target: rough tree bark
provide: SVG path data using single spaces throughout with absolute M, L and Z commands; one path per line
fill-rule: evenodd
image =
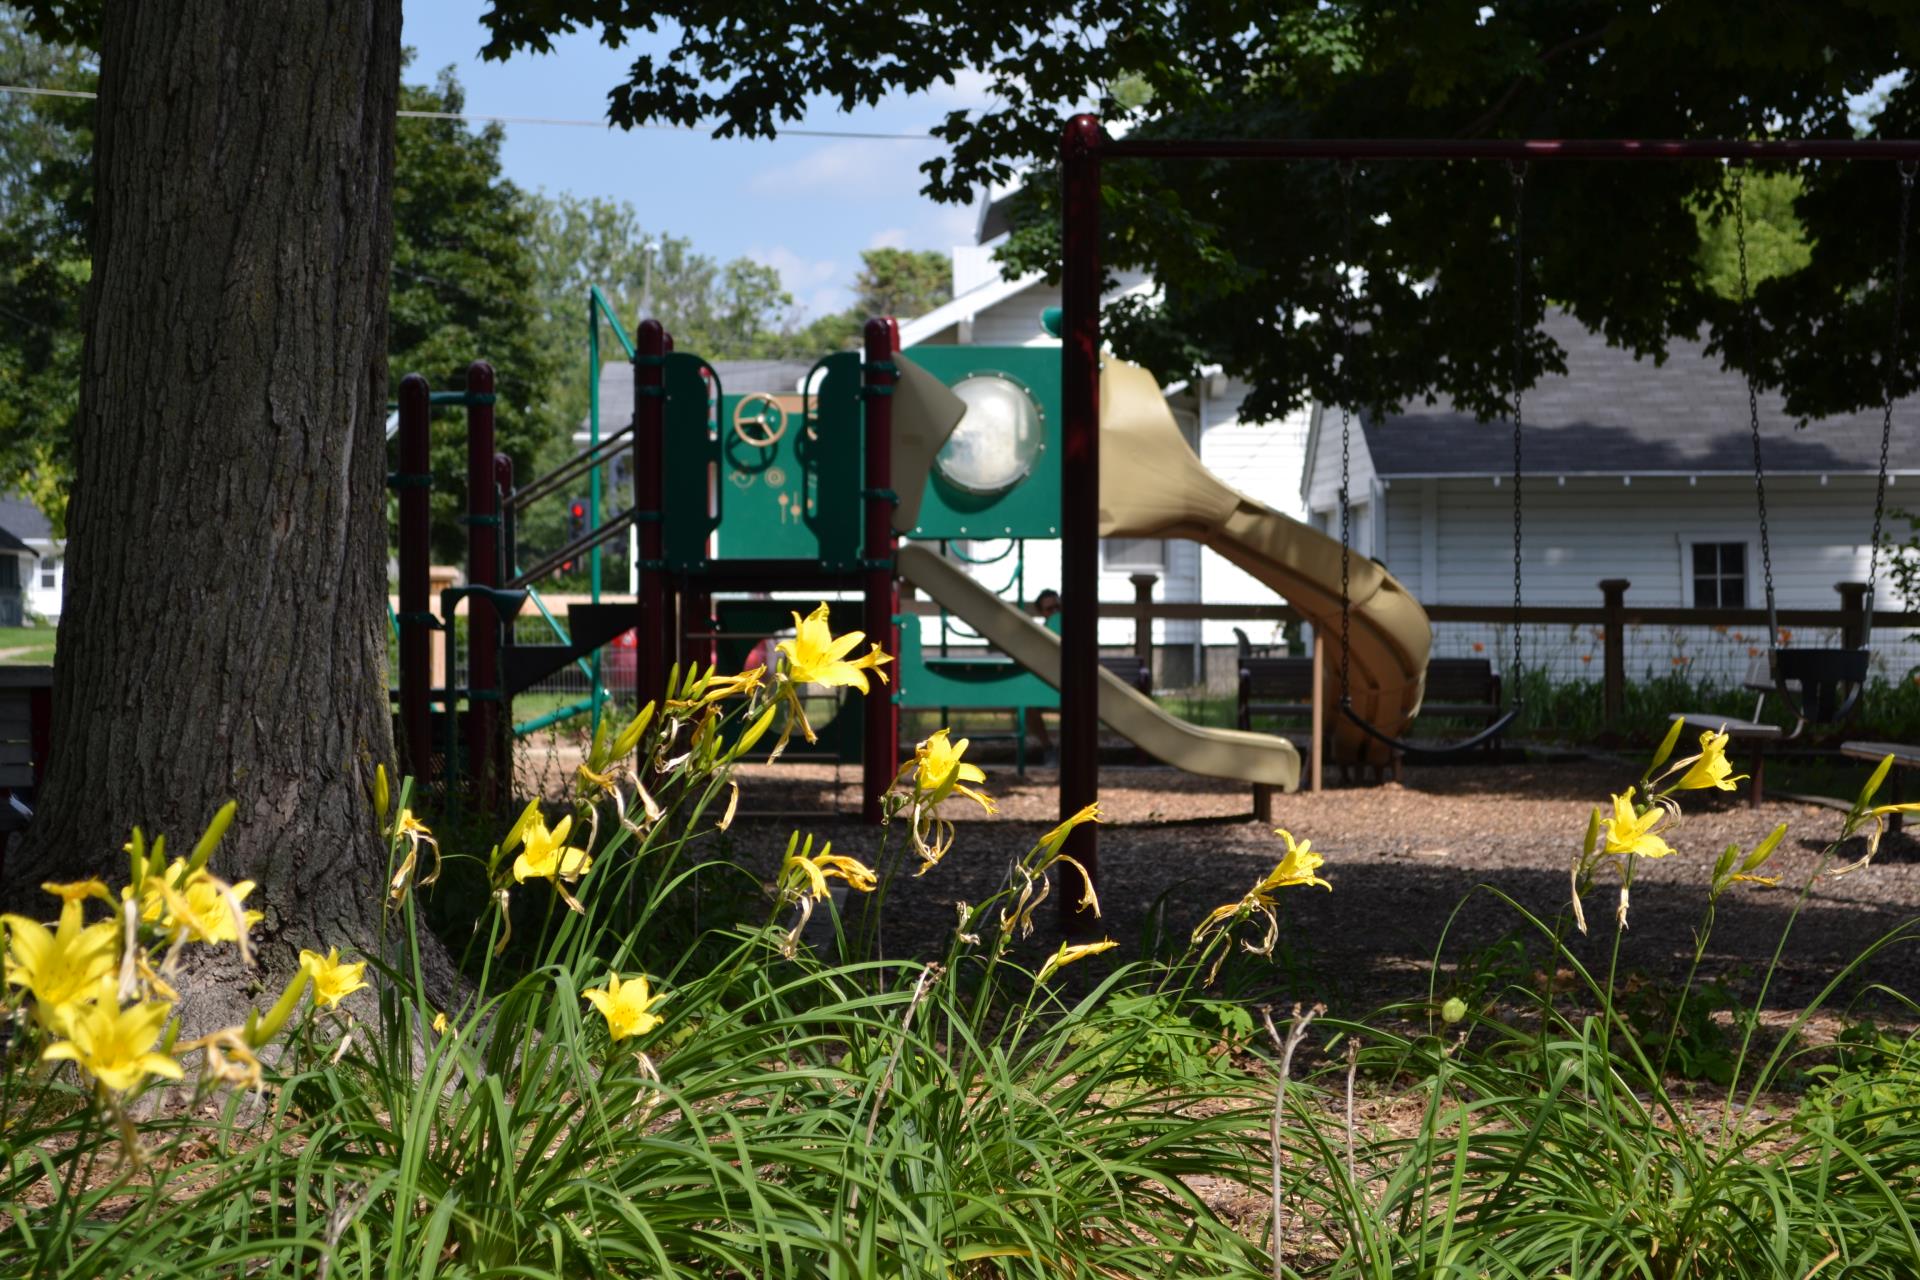
M 95 164 L 97 208 L 69 531 L 68 584 L 55 666 L 54 729 L 47 787 L 27 840 L 8 862 L 9 897 L 20 902 L 44 879 L 126 874 L 122 845 L 136 822 L 184 852 L 220 804 L 233 797 L 240 811 L 213 869 L 227 879 L 254 878 L 264 979 L 291 968 L 301 945 L 365 946 L 373 936 L 385 864 L 368 793 L 375 763 L 393 760 L 386 680 L 385 355 L 400 14 L 398 0 L 171 0 L 104 5 Z

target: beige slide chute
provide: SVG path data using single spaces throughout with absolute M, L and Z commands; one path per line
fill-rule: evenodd
M 1101 372 L 1100 535 L 1107 537 L 1184 538 L 1209 547 L 1282 596 L 1314 626 L 1317 643 L 1328 643 L 1328 687 L 1321 690 L 1333 732 L 1332 759 L 1344 762 L 1386 762 L 1389 750 L 1338 713 L 1341 543 L 1227 486 L 1206 468 L 1187 443 L 1150 372 L 1108 356 Z M 1357 553 L 1350 558 L 1351 668 L 1350 691 L 1354 712 L 1386 735 L 1401 736 L 1419 708 L 1431 642 L 1430 620 L 1416 599 L 1378 563 Z
M 1166 713 L 1153 701 L 1105 669 L 1098 668 L 1098 716 L 1103 723 L 1156 758 L 1189 773 L 1266 785 L 1290 791 L 1298 786 L 1300 763 L 1296 749 L 1286 739 L 1264 734 L 1197 726 Z M 958 617 L 1004 653 L 1054 687 L 1060 686 L 1060 640 L 930 547 L 911 543 L 900 546 L 897 561 L 901 576 Z

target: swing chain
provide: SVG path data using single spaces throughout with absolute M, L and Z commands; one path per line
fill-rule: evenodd
M 1342 260 L 1335 276 L 1341 297 L 1340 327 L 1341 349 L 1340 380 L 1341 446 L 1340 514 L 1341 570 L 1340 686 L 1342 706 L 1350 706 L 1351 614 L 1350 587 L 1350 454 L 1352 381 L 1352 289 L 1348 277 L 1353 259 L 1353 190 L 1356 167 L 1354 160 L 1344 159 L 1337 163 L 1342 199 Z
M 1736 162 L 1730 166 L 1734 201 L 1738 283 L 1740 312 L 1739 319 L 1748 406 L 1765 598 L 1770 631 L 1769 653 L 1777 652 L 1781 636 L 1777 618 L 1775 590 L 1770 551 L 1770 536 L 1756 382 L 1753 368 L 1756 355 L 1754 312 L 1750 289 L 1744 202 L 1744 168 Z
M 1863 638 L 1870 644 L 1881 543 L 1885 493 L 1889 464 L 1890 441 L 1895 399 L 1894 387 L 1898 372 L 1903 305 L 1908 265 L 1910 213 L 1916 174 L 1920 172 L 1920 162 L 1903 160 L 1897 165 L 1901 183 L 1893 289 L 1889 334 L 1882 364 L 1883 419 L 1868 578 L 1864 600 Z
M 1521 697 L 1523 578 L 1522 574 L 1523 484 L 1522 453 L 1525 304 L 1524 201 L 1526 168 L 1524 160 L 1510 165 L 1512 179 L 1514 260 L 1513 265 L 1513 358 L 1512 376 L 1513 468 L 1512 518 L 1513 522 L 1513 598 L 1512 673 L 1514 698 Z

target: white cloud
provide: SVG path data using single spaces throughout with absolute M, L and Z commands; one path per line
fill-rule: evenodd
M 916 194 L 923 180 L 917 166 L 933 153 L 938 144 L 913 141 L 869 140 L 843 140 L 807 149 L 801 157 L 763 169 L 748 180 L 747 188 L 755 193 L 791 195 L 802 192 L 830 191 L 842 199 L 855 200 Z
M 840 264 L 833 259 L 805 257 L 784 246 L 749 249 L 748 257 L 771 267 L 780 274 L 783 289 L 797 299 L 805 299 L 836 278 L 840 271 Z
M 908 233 L 904 228 L 891 227 L 872 234 L 867 244 L 867 249 L 905 249 L 908 243 Z
M 918 97 L 945 109 L 973 108 L 982 110 L 992 98 L 992 77 L 985 71 L 974 68 L 963 68 L 954 73 L 954 82 L 950 85 L 937 80 Z

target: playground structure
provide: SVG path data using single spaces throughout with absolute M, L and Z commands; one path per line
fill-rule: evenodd
M 867 325 L 864 350 L 824 356 L 795 395 L 730 394 L 710 361 L 678 351 L 657 322 L 641 323 L 633 345 L 634 423 L 603 438 L 595 413 L 587 449 L 552 473 L 516 490 L 507 462 L 492 451 L 491 371 L 476 363 L 466 392 L 433 397 L 415 377 L 401 391 L 401 726 L 412 758 L 466 767 L 483 797 L 505 776 L 511 698 L 568 664 L 580 664 L 593 681 L 591 698 L 530 723 L 599 708 L 598 649 L 632 630 L 638 690 L 662 689 L 673 664 L 740 658 L 740 639 L 773 632 L 789 603 L 724 597 L 772 593 L 860 596 L 860 622 L 838 615 L 837 627 L 858 626 L 895 658 L 890 686 L 861 703 L 859 734 L 840 733 L 859 747 L 865 818 L 875 822 L 899 761 L 901 707 L 1053 707 L 1064 678 L 1058 638 L 939 552 L 955 539 L 1058 537 L 1061 489 L 1070 485 L 1060 443 L 1059 355 L 1050 348 L 924 347 L 901 353 L 892 320 Z M 1190 450 L 1151 374 L 1110 359 L 1102 386 L 1113 443 L 1099 476 L 1103 535 L 1194 539 L 1217 549 L 1325 627 L 1339 610 L 1339 544 L 1219 482 Z M 1299 752 L 1282 736 L 1185 724 L 1109 671 L 1098 671 L 1097 718 L 1156 758 L 1190 772 L 1289 791 L 1300 783 Z M 1363 675 L 1365 714 L 1398 730 L 1417 712 L 1431 629 L 1420 607 L 1385 570 L 1368 561 L 1351 576 L 1353 666 Z M 438 615 L 424 609 L 424 485 L 408 479 L 424 464 L 424 418 L 434 402 L 465 404 L 469 417 L 468 584 L 443 592 Z M 633 598 L 574 603 L 562 626 L 540 599 L 537 583 L 561 563 L 591 561 L 605 544 L 629 531 L 638 551 Z M 590 477 L 593 512 L 587 527 L 565 545 L 521 565 L 514 513 Z M 901 581 L 922 590 L 955 625 L 988 644 L 930 651 L 898 606 Z M 454 672 L 452 612 L 465 599 L 469 612 L 466 686 L 429 689 L 424 675 L 429 631 L 441 631 Z M 634 506 L 602 514 L 598 472 L 622 450 L 633 454 Z M 553 632 L 550 643 L 516 643 L 510 623 L 531 602 Z M 1380 750 L 1362 734 L 1335 728 L 1336 759 L 1372 759 Z

